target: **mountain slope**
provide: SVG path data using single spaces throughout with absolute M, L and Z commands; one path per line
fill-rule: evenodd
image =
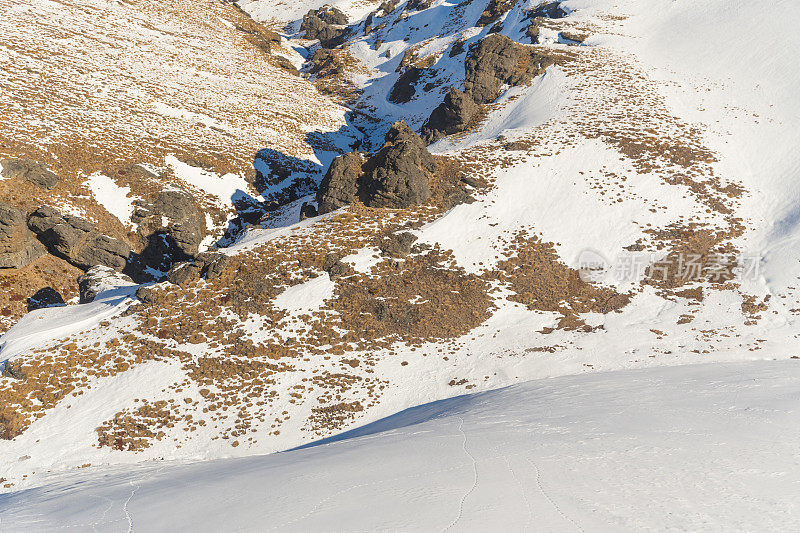
M 603 0 L 561 2 L 561 18 L 533 17 L 539 2 L 518 1 L 492 23 L 477 27 L 489 2 L 437 2 L 425 5 L 399 2 L 350 21 L 342 41 L 329 49 L 292 32 L 284 49 L 301 49 L 308 78 L 292 77 L 291 92 L 283 89 L 285 72 L 251 89 L 295 109 L 308 105 L 333 119 L 325 124 L 326 157 L 355 148 L 375 154 L 396 118 L 419 130 L 453 87 L 467 92 L 486 75 L 476 57 L 486 40 L 504 45 L 515 61 L 512 75 L 497 81 L 498 98 L 483 103 L 467 129 L 432 143 L 431 200 L 398 210 L 355 202 L 329 214 L 296 222 L 328 164 L 307 144 L 297 153 L 282 145 L 255 166 L 273 187 L 303 182 L 256 224 L 232 236 L 230 246 L 195 261 L 198 275 L 184 282 L 115 288 L 84 305 L 44 309 L 29 313 L 0 340 L 0 359 L 9 359 L 0 382 L 0 454 L 30 458 L 1 466 L 8 490 L 42 484 L 44 474 L 82 467 L 166 459 L 188 461 L 276 452 L 329 436 L 415 405 L 544 377 L 607 370 L 717 361 L 788 358 L 796 355 L 797 278 L 795 236 L 798 116 L 793 92 L 799 73 L 782 65 L 796 64 L 798 7 L 789 2 L 775 2 L 781 20 L 767 20 L 753 3 L 637 1 L 620 6 Z M 389 248 L 404 231 L 417 239 L 402 258 Z M 735 41 L 724 36 L 744 26 L 766 38 Z M 288 32 L 299 31 L 299 21 L 290 16 Z M 347 116 L 333 98 L 352 107 Z M 300 117 L 298 129 L 315 120 Z M 396 87 L 403 98 L 388 99 Z M 258 14 L 254 1 L 243 7 Z M 536 45 L 529 29 L 536 22 Z

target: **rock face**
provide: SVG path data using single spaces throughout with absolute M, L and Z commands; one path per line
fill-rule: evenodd
M 393 86 L 388 97 L 388 101 L 395 103 L 407 103 L 413 98 L 416 93 L 416 85 L 422 75 L 423 69 L 415 66 L 410 66 L 401 74 L 396 82 Z
M 0 202 L 0 268 L 23 268 L 46 253 L 45 248 L 36 240 L 26 224 L 26 216 L 22 211 Z
M 109 267 L 101 265 L 98 265 L 91 268 L 77 279 L 78 283 L 80 298 L 80 303 L 88 303 L 94 300 L 99 293 L 103 291 L 112 289 L 120 286 L 133 285 L 131 278 Z
M 55 209 L 45 206 L 32 213 L 28 221 L 28 227 L 38 235 L 39 239 L 51 253 L 67 260 L 80 268 L 87 269 L 97 265 L 103 265 L 116 270 L 121 270 L 126 266 L 131 250 L 129 245 L 124 242 L 99 233 L 90 222 L 82 218 L 69 215 L 63 216 Z
M 311 40 L 318 39 L 323 47 L 328 48 L 335 47 L 342 42 L 347 31 L 343 26 L 348 23 L 346 15 L 336 8 L 329 6 L 324 6 L 316 10 L 310 10 L 303 18 L 301 25 L 300 30 L 305 32 L 305 38 Z
M 402 121 L 395 123 L 386 135 L 383 147 L 375 154 L 364 161 L 358 153 L 352 152 L 335 158 L 320 185 L 317 196 L 319 214 L 324 214 L 349 204 L 357 197 L 366 205 L 371 207 L 404 208 L 423 203 L 430 198 L 430 175 L 435 171 L 436 163 L 432 155 L 428 151 L 422 139 Z
M 455 88 L 451 88 L 450 92 L 446 95 L 444 101 L 432 113 L 421 129 L 421 137 L 428 145 L 445 136 L 465 130 L 473 119 L 477 116 L 479 109 L 470 96 Z
M 320 185 L 317 193 L 318 213 L 323 214 L 333 211 L 351 203 L 358 193 L 358 182 L 362 173 L 363 158 L 358 152 L 351 152 L 335 158 L 332 162 Z
M 24 179 L 32 183 L 45 190 L 51 190 L 55 188 L 59 180 L 58 176 L 54 173 L 48 170 L 45 165 L 28 158 L 16 158 L 12 159 L 6 159 L 1 162 L 3 170 L 2 175 L 7 178 L 19 178 Z
M 429 176 L 435 171 L 436 165 L 434 158 L 428 151 L 422 139 L 402 121 L 395 123 L 386 135 L 385 144 L 365 165 L 368 170 L 366 174 L 361 196 L 365 205 L 372 207 L 405 208 L 423 203 L 429 199 L 431 194 Z
M 490 34 L 471 49 L 465 61 L 465 92 L 471 96 L 476 103 L 480 104 L 492 102 L 499 96 L 503 85 L 508 84 L 513 86 L 522 84 L 543 72 L 548 65 L 549 61 L 537 55 L 535 51 L 529 49 L 500 34 Z
M 174 263 L 188 260 L 197 253 L 206 231 L 204 215 L 199 206 L 188 192 L 177 190 L 170 190 L 159 193 L 153 203 L 139 203 L 131 221 L 139 225 L 139 232 L 147 237 L 147 244 L 141 254 L 141 259 L 146 265 L 163 272 L 169 271 Z

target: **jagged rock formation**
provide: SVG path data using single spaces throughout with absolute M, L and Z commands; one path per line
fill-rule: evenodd
M 34 238 L 32 233 L 27 227 L 25 213 L 0 201 L 0 268 L 23 268 L 46 253 L 44 247 Z
M 472 97 L 475 102 L 480 104 L 493 102 L 500 94 L 501 88 L 504 84 L 515 86 L 527 82 L 537 75 L 541 74 L 550 63 L 548 59 L 540 56 L 535 52 L 503 35 L 497 34 L 490 34 L 471 49 L 465 61 L 465 92 Z
M 422 139 L 401 120 L 394 124 L 386 135 L 384 144 L 380 150 L 365 161 L 358 153 L 352 152 L 334 159 L 319 188 L 317 196 L 319 214 L 324 214 L 350 203 L 357 197 L 366 205 L 371 207 L 404 208 L 423 203 L 429 199 L 431 194 L 429 177 L 436 167 L 434 158 L 427 150 Z
M 48 169 L 46 165 L 29 158 L 13 158 L 4 160 L 0 163 L 2 166 L 2 176 L 8 178 L 12 178 L 24 179 L 40 188 L 48 191 L 53 189 L 57 186 L 59 179 L 57 175 Z
M 450 92 L 446 95 L 444 101 L 431 114 L 423 126 L 420 133 L 421 138 L 428 144 L 435 142 L 445 136 L 465 130 L 469 124 L 478 114 L 479 108 L 470 96 L 455 88 L 451 88 Z
M 98 232 L 92 223 L 85 219 L 70 215 L 62 216 L 59 211 L 48 206 L 43 206 L 32 213 L 28 220 L 28 227 L 33 231 L 52 254 L 63 258 L 80 268 L 87 269 L 97 265 L 103 265 L 119 271 L 125 268 L 131 249 L 128 244 L 120 240 L 109 237 Z
M 358 152 L 351 152 L 335 158 L 332 162 L 320 185 L 317 195 L 317 209 L 319 214 L 324 214 L 333 211 L 351 203 L 358 193 L 358 181 L 362 173 L 363 158 Z
M 334 47 L 341 43 L 348 30 L 344 27 L 348 22 L 346 15 L 336 8 L 331 6 L 324 6 L 316 10 L 310 10 L 303 18 L 300 30 L 305 32 L 305 38 L 311 40 L 318 39 L 323 47 L 328 48 Z
M 365 177 L 362 199 L 366 205 L 373 207 L 403 208 L 423 203 L 429 199 L 431 193 L 429 179 L 430 174 L 435 170 L 436 165 L 432 155 L 428 152 L 422 139 L 401 120 L 394 124 L 387 134 L 382 148 L 366 163 L 365 168 L 369 169 Z

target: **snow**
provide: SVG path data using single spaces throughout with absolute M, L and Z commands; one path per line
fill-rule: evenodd
M 131 217 L 134 211 L 133 201 L 134 197 L 130 196 L 131 191 L 130 187 L 122 187 L 116 184 L 116 182 L 107 176 L 99 172 L 88 176 L 88 185 L 96 201 L 125 225 L 131 225 Z
M 183 162 L 174 156 L 166 156 L 165 163 L 172 168 L 179 179 L 192 186 L 213 196 L 217 197 L 219 204 L 224 206 L 229 205 L 235 200 L 244 196 L 256 195 L 249 183 L 240 175 L 230 173 L 222 175 L 193 166 Z
M 117 316 L 136 301 L 134 295 L 139 286 L 132 283 L 122 283 L 114 287 L 109 286 L 97 294 L 92 302 L 75 306 L 50 307 L 32 311 L 27 314 L 0 338 L 0 361 L 4 361 L 28 350 L 48 345 L 56 340 L 80 333 L 92 328 L 104 320 Z
M 90 467 L 77 474 L 53 478 L 48 486 L 0 496 L 3 531 L 29 532 L 91 527 L 99 531 L 150 530 L 374 531 L 379 530 L 426 531 L 440 530 L 635 531 L 647 530 L 718 531 L 793 531 L 800 525 L 800 469 L 797 464 L 796 443 L 800 435 L 795 416 L 800 406 L 800 361 L 763 361 L 739 364 L 700 365 L 591 374 L 536 381 L 489 392 L 458 397 L 412 408 L 341 436 L 300 449 L 272 455 L 192 464 L 165 463 L 132 467 Z
M 277 296 L 274 302 L 275 307 L 287 311 L 292 315 L 299 315 L 317 310 L 323 302 L 333 296 L 335 285 L 327 274 L 323 274 L 304 283 L 292 286 Z

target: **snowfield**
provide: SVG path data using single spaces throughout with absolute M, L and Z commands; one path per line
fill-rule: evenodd
M 418 406 L 314 446 L 272 455 L 194 464 L 143 464 L 135 468 L 93 468 L 49 480 L 47 486 L 0 496 L 0 529 L 9 533 L 65 530 L 124 531 L 448 531 L 796 531 L 800 526 L 800 466 L 796 448 L 800 433 L 800 361 L 764 361 L 735 364 L 712 364 L 590 374 L 547 379 Z

